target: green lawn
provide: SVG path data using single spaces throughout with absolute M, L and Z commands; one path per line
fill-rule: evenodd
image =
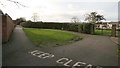
M 102 30 L 104 31 L 100 30 L 95 30 L 95 34 L 97 35 L 101 35 L 110 36 L 111 34 L 111 30 Z
M 56 46 L 65 45 L 72 42 L 76 40 L 78 40 L 82 39 L 82 37 L 81 39 L 79 35 L 78 37 L 78 35 L 74 33 L 74 34 L 71 32 L 59 30 L 51 29 L 44 29 L 30 28 L 25 28 L 23 29 L 26 34 L 31 41 L 36 45 L 40 47 Z
M 103 30 L 103 33 L 102 30 L 100 30 L 96 29 L 95 32 L 96 35 L 102 35 L 107 36 L 111 36 L 111 30 Z M 117 32 L 119 31 L 116 31 L 116 35 L 118 36 L 118 33 L 120 37 L 120 33 Z

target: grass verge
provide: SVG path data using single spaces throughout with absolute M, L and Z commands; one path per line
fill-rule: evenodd
M 43 47 L 55 46 L 66 45 L 75 41 L 81 40 L 82 38 L 78 35 L 74 33 L 66 31 L 61 30 L 49 29 L 44 29 L 30 28 L 25 28 L 23 29 L 27 36 L 36 46 Z

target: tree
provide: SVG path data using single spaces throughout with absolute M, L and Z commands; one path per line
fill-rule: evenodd
M 96 12 L 91 12 L 90 14 L 86 14 L 86 16 L 85 21 L 89 21 L 88 22 L 93 24 L 92 34 L 94 34 L 95 30 L 94 26 L 96 22 L 97 23 L 100 22 L 102 20 L 106 20 L 103 15 L 101 15 Z
M 96 18 L 95 20 L 96 16 L 97 13 L 95 12 L 91 12 L 90 14 L 86 14 L 85 22 L 86 21 L 88 21 L 90 23 L 95 23 Z
M 72 17 L 71 19 L 72 23 L 79 23 L 79 21 L 78 17 Z
M 77 31 L 79 31 L 79 25 L 78 27 L 79 19 L 79 18 L 75 16 L 76 17 L 72 17 L 71 20 L 72 23 L 68 25 L 70 25 L 70 28 L 73 28 Z M 73 23 L 74 23 L 74 24 L 73 25 Z
M 18 18 L 16 19 L 16 23 L 19 25 L 21 23 L 26 21 L 27 20 L 23 17 Z
M 91 12 L 90 14 L 86 14 L 85 22 L 86 21 L 87 21 L 94 24 L 101 21 L 102 20 L 106 20 L 103 15 L 97 14 L 97 12 Z
M 100 23 L 102 19 L 103 20 L 107 20 L 102 16 L 104 15 L 97 15 L 97 23 Z M 103 26 L 102 27 L 102 35 L 103 33 Z M 103 25 L 103 23 L 101 24 Z
M 97 15 L 97 23 L 101 22 L 101 20 L 106 20 L 103 15 Z
M 32 19 L 35 23 L 36 22 L 39 20 L 39 17 L 37 13 L 33 13 Z

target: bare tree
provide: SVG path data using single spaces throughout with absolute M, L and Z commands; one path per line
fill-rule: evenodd
M 76 16 L 75 16 L 71 18 L 71 22 L 72 22 L 70 25 L 71 28 L 75 28 L 76 31 L 79 31 L 79 27 L 78 22 L 79 24 L 79 18 Z M 74 23 L 74 24 L 73 25 L 73 23 Z
M 33 13 L 32 19 L 35 23 L 36 22 L 39 20 L 39 17 L 37 13 Z
M 79 21 L 78 17 L 74 16 L 76 17 L 72 17 L 71 20 L 72 23 L 79 23 Z

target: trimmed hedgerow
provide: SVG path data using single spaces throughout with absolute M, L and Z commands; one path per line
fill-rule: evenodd
M 37 22 L 25 22 L 20 24 L 22 25 L 21 26 L 28 28 L 37 28 L 50 29 L 55 29 L 64 30 L 77 32 L 84 33 L 91 34 L 92 32 L 91 33 L 93 25 L 90 23 L 81 23 L 83 24 L 75 23 L 51 23 Z

